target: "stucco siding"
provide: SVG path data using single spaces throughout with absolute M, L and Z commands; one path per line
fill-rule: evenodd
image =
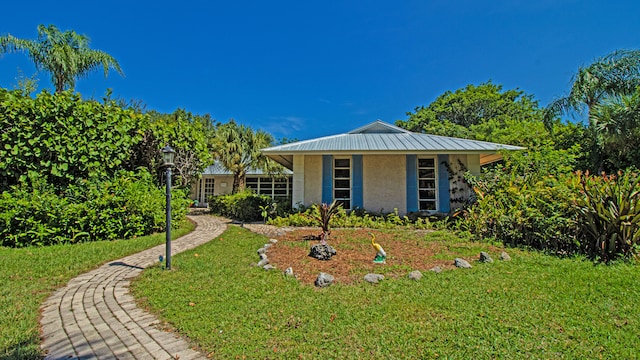
M 309 206 L 314 203 L 319 204 L 322 202 L 322 155 L 308 155 L 304 157 L 304 205 Z
M 363 160 L 363 208 L 370 211 L 379 211 L 390 212 L 397 208 L 401 214 L 406 212 L 407 203 L 406 202 L 406 155 L 364 155 Z

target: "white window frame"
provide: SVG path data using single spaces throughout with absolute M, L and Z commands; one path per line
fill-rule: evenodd
M 416 167 L 417 165 L 418 199 L 418 210 L 421 212 L 437 212 L 438 208 L 438 168 L 437 157 L 431 157 L 426 156 L 422 157 L 418 157 Z M 421 170 L 433 170 L 433 178 L 429 177 L 421 177 Z M 421 160 L 433 160 L 433 166 L 420 166 Z M 433 191 L 433 198 L 426 196 L 429 191 Z M 433 186 L 426 186 L 426 182 L 429 182 L 433 180 Z M 425 185 L 421 183 L 425 181 Z M 433 204 L 433 206 L 429 206 L 429 204 Z
M 332 177 L 333 187 L 332 191 L 333 199 L 337 201 L 342 203 L 345 210 L 350 210 L 352 205 L 352 188 L 353 184 L 352 175 L 352 171 L 353 162 L 351 157 L 345 157 L 334 157 L 332 162 L 333 164 L 333 170 Z M 346 177 L 343 176 L 339 177 L 336 176 L 336 170 L 344 170 L 348 170 L 348 176 Z M 336 166 L 336 162 L 342 160 L 348 160 L 349 164 L 349 167 L 340 166 Z M 348 187 L 337 187 L 336 185 L 337 181 L 344 181 L 347 180 L 349 185 Z M 343 192 L 348 190 L 348 197 L 343 196 L 337 197 L 337 191 Z

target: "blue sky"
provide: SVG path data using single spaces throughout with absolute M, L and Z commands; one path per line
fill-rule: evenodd
M 92 48 L 105 51 L 117 58 L 125 73 L 124 79 L 112 71 L 106 80 L 101 71 L 79 80 L 76 89 L 85 97 L 101 98 L 110 87 L 115 97 L 143 102 L 147 108 L 168 113 L 181 107 L 196 114 L 207 114 L 224 123 L 232 118 L 241 123 L 270 132 L 276 137 L 305 139 L 345 132 L 379 119 L 393 123 L 418 106 L 427 105 L 443 92 L 490 80 L 506 89 L 518 88 L 532 95 L 543 105 L 568 91 L 571 78 L 578 68 L 617 49 L 640 49 L 640 1 L 521 0 L 509 1 L 439 0 L 277 1 L 114 1 L 106 2 L 76 1 L 12 1 L 3 5 L 0 17 L 0 33 L 35 40 L 39 24 L 53 24 L 62 30 L 72 29 L 90 37 Z M 15 87 L 18 67 L 26 77 L 32 76 L 36 71 L 25 54 L 6 54 L 0 57 L 0 87 Z M 48 73 L 37 74 L 41 88 L 52 89 Z

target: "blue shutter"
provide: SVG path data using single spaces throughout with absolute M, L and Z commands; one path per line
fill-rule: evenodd
M 351 204 L 353 210 L 357 207 L 362 208 L 363 204 L 363 168 L 362 155 L 352 155 L 352 192 L 351 197 L 352 199 Z
M 328 204 L 332 202 L 333 198 L 333 155 L 323 155 L 322 160 L 322 202 Z
M 440 154 L 437 159 L 438 181 L 438 211 L 442 213 L 446 213 L 450 212 L 450 189 L 449 174 L 447 168 L 442 162 L 448 162 L 449 158 L 447 154 Z
M 418 195 L 418 188 L 417 165 L 417 155 L 406 155 L 406 192 L 407 212 L 417 212 L 419 208 Z

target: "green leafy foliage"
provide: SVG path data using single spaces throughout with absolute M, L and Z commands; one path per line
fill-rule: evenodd
M 461 229 L 470 231 L 479 238 L 492 238 L 513 246 L 525 246 L 564 254 L 577 253 L 580 247 L 577 237 L 577 229 L 576 215 L 571 205 L 576 193 L 575 183 L 561 175 L 557 177 L 552 175 L 542 176 L 523 175 L 504 169 L 496 169 L 486 173 L 479 179 L 472 178 L 468 179 L 474 186 L 478 202 L 463 212 L 464 220 L 459 224 Z
M 246 190 L 235 194 L 213 196 L 208 199 L 209 207 L 212 213 L 232 218 L 237 220 L 246 222 L 253 221 L 259 221 L 262 217 L 262 209 L 268 207 L 272 206 L 273 200 L 268 196 L 255 194 L 250 190 Z
M 587 173 L 577 173 L 580 182 L 581 196 L 578 196 L 575 205 L 580 216 L 580 223 L 585 239 L 584 246 L 587 253 L 594 257 L 598 257 L 606 261 L 613 259 L 619 256 L 626 257 L 637 255 L 640 248 L 640 177 L 636 171 L 629 170 L 613 175 L 591 176 Z
M 127 167 L 132 148 L 143 136 L 139 128 L 141 115 L 129 110 L 124 110 L 112 102 L 102 104 L 96 101 L 83 101 L 78 93 L 64 92 L 57 94 L 50 94 L 45 91 L 32 98 L 19 92 L 0 89 L 0 175 L 2 179 L 0 190 L 26 179 L 30 173 L 42 174 L 47 182 L 60 190 L 82 179 L 111 177 L 116 171 Z
M 14 247 L 35 246 L 103 240 L 110 240 L 140 236 L 163 230 L 165 226 L 164 192 L 154 185 L 152 176 L 146 170 L 138 173 L 120 172 L 109 180 L 82 181 L 68 187 L 63 194 L 58 194 L 53 187 L 40 179 L 33 179 L 32 184 L 22 183 L 1 194 L 0 201 L 0 245 Z M 185 217 L 188 199 L 183 191 L 176 190 L 173 194 L 172 218 L 177 227 Z

